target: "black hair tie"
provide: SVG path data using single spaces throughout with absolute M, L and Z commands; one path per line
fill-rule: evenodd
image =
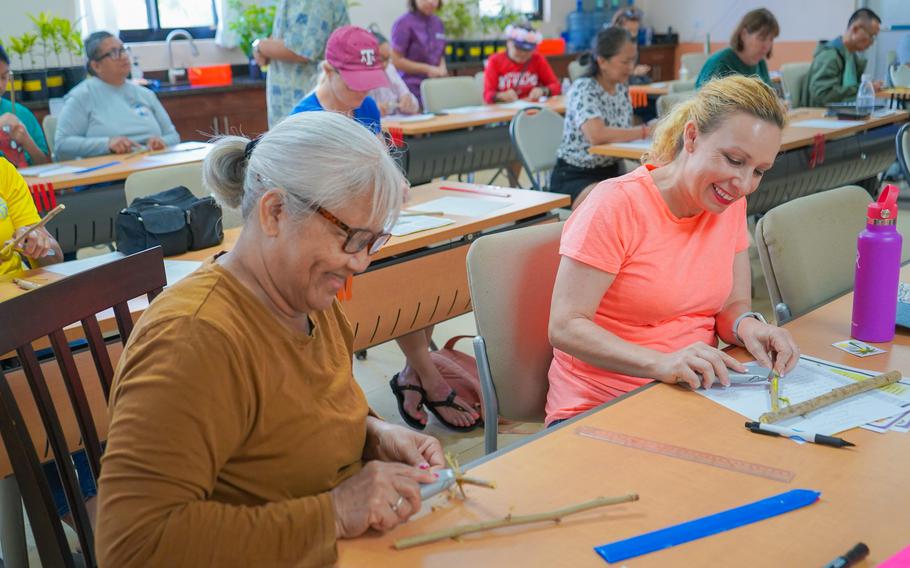
M 249 161 L 254 150 L 260 139 L 259 137 L 253 139 L 248 142 L 245 148 L 244 155 L 245 161 Z

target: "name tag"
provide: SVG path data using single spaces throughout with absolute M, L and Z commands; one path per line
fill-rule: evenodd
M 134 105 L 133 110 L 136 114 L 138 116 L 143 118 L 151 116 L 151 110 L 145 105 L 138 103 Z

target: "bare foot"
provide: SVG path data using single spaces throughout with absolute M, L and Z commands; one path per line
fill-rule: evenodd
M 446 422 L 456 427 L 469 427 L 474 425 L 480 417 L 479 412 L 471 406 L 469 402 L 460 397 L 456 396 L 453 402 L 463 408 L 467 409 L 467 412 L 459 410 L 455 408 L 446 406 L 436 406 L 436 410 Z M 434 382 L 430 379 L 425 380 L 421 377 L 423 386 L 426 391 L 428 402 L 438 402 L 445 401 L 452 390 L 450 386 L 441 378 Z

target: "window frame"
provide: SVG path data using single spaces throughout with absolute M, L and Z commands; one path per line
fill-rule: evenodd
M 544 4 L 544 0 L 534 0 L 536 4 L 536 11 L 530 12 L 521 12 L 521 14 L 531 21 L 538 21 L 538 22 L 543 20 Z
M 211 7 L 214 23 L 211 27 L 203 26 L 179 28 L 161 28 L 158 5 L 159 0 L 145 0 L 147 15 L 150 27 L 146 29 L 128 29 L 120 30 L 119 37 L 125 43 L 156 41 L 164 41 L 170 32 L 177 29 L 183 29 L 189 32 L 194 39 L 210 39 L 215 37 L 218 23 L 218 14 L 216 9 L 215 0 L 210 0 Z

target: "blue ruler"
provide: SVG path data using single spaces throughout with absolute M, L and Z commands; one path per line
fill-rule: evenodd
M 779 515 L 812 504 L 818 500 L 820 492 L 804 489 L 796 489 L 746 505 L 627 539 L 596 547 L 595 551 L 609 563 L 617 562 L 709 536 Z

